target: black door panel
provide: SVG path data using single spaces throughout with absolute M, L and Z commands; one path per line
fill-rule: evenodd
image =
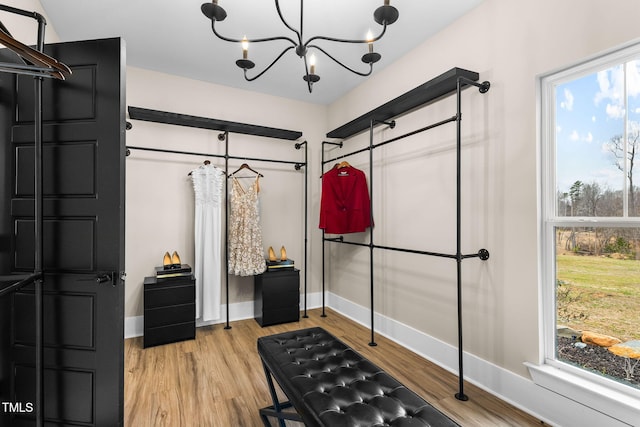
M 65 82 L 46 78 L 43 85 L 43 183 L 44 345 L 44 409 L 45 425 L 119 426 L 123 424 L 123 371 L 124 287 L 119 275 L 124 269 L 124 165 L 125 153 L 124 46 L 120 38 L 48 45 L 44 51 L 71 67 L 73 74 Z M 2 239 L 10 245 L 10 256 L 3 258 L 2 264 L 12 272 L 30 271 L 34 270 L 34 141 L 33 78 L 24 76 L 8 79 L 0 77 L 0 119 L 14 123 L 0 123 L 0 135 L 8 136 L 1 151 L 11 174 L 4 174 L 2 189 L 4 195 L 0 231 L 10 233 Z M 33 286 L 28 286 L 9 297 L 11 302 L 2 304 L 2 308 L 10 311 L 9 333 L 5 322 L 1 337 L 8 337 L 9 344 L 0 344 L 0 401 L 35 402 L 35 319 Z M 8 418 L 11 426 L 34 426 L 34 413 L 14 413 Z

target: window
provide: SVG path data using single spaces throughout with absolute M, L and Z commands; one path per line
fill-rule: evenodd
M 541 243 L 544 344 L 545 363 L 609 389 L 640 395 L 640 359 L 616 355 L 605 346 L 583 345 L 581 337 L 588 335 L 612 339 L 608 347 L 619 340 L 622 346 L 634 347 L 640 343 L 640 45 L 635 44 L 565 70 L 540 78 L 542 167 L 541 174 Z

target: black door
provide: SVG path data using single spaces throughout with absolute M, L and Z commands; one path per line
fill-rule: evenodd
M 118 426 L 123 424 L 123 373 L 124 283 L 121 276 L 124 269 L 124 173 L 125 145 L 124 46 L 119 38 L 48 45 L 45 52 L 71 67 L 73 74 L 65 81 L 45 79 L 43 93 L 43 178 L 44 182 L 43 227 L 44 255 L 44 416 L 46 425 Z M 33 77 L 19 76 L 13 86 L 14 118 L 10 133 L 13 184 L 10 205 L 12 258 L 10 267 L 14 272 L 32 271 L 34 267 L 34 205 L 33 201 L 34 165 L 34 138 Z M 10 360 L 11 402 L 35 403 L 35 336 L 33 287 L 28 287 L 11 296 L 11 332 L 8 350 Z M 34 413 L 17 411 L 11 415 L 11 425 L 34 425 Z M 9 88 L 0 86 L 0 92 L 7 95 Z

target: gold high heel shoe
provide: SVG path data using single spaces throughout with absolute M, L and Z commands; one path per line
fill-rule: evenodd
M 174 268 L 176 268 L 181 266 L 181 261 L 179 256 L 177 252 L 175 251 L 174 251 L 171 258 L 172 263 Z
M 276 258 L 275 253 L 272 247 L 270 246 L 268 249 L 268 257 L 269 261 L 273 261 L 272 262 L 276 261 Z
M 286 261 L 287 259 L 287 255 L 286 250 L 284 246 L 282 246 L 280 251 L 281 257 L 280 261 Z
M 172 261 L 171 257 L 168 252 L 165 252 L 163 259 L 163 267 L 164 269 L 168 269 L 172 267 Z

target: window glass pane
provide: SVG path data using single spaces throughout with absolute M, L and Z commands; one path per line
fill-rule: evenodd
M 623 215 L 624 167 L 624 137 L 625 123 L 624 68 L 620 65 L 555 86 L 556 179 L 557 207 L 556 215 L 561 216 L 614 217 Z
M 627 156 L 629 204 L 629 216 L 640 216 L 640 202 L 638 192 L 638 183 L 634 177 L 640 176 L 636 170 L 639 167 L 638 162 L 640 158 L 640 61 L 632 61 L 627 64 L 627 71 L 626 75 L 627 89 L 628 120 L 627 129 Z
M 556 273 L 556 359 L 640 389 L 640 359 L 618 355 L 606 347 L 619 342 L 617 348 L 627 346 L 640 350 L 640 256 L 640 228 L 611 228 L 555 227 Z M 599 340 L 596 345 L 591 337 Z

